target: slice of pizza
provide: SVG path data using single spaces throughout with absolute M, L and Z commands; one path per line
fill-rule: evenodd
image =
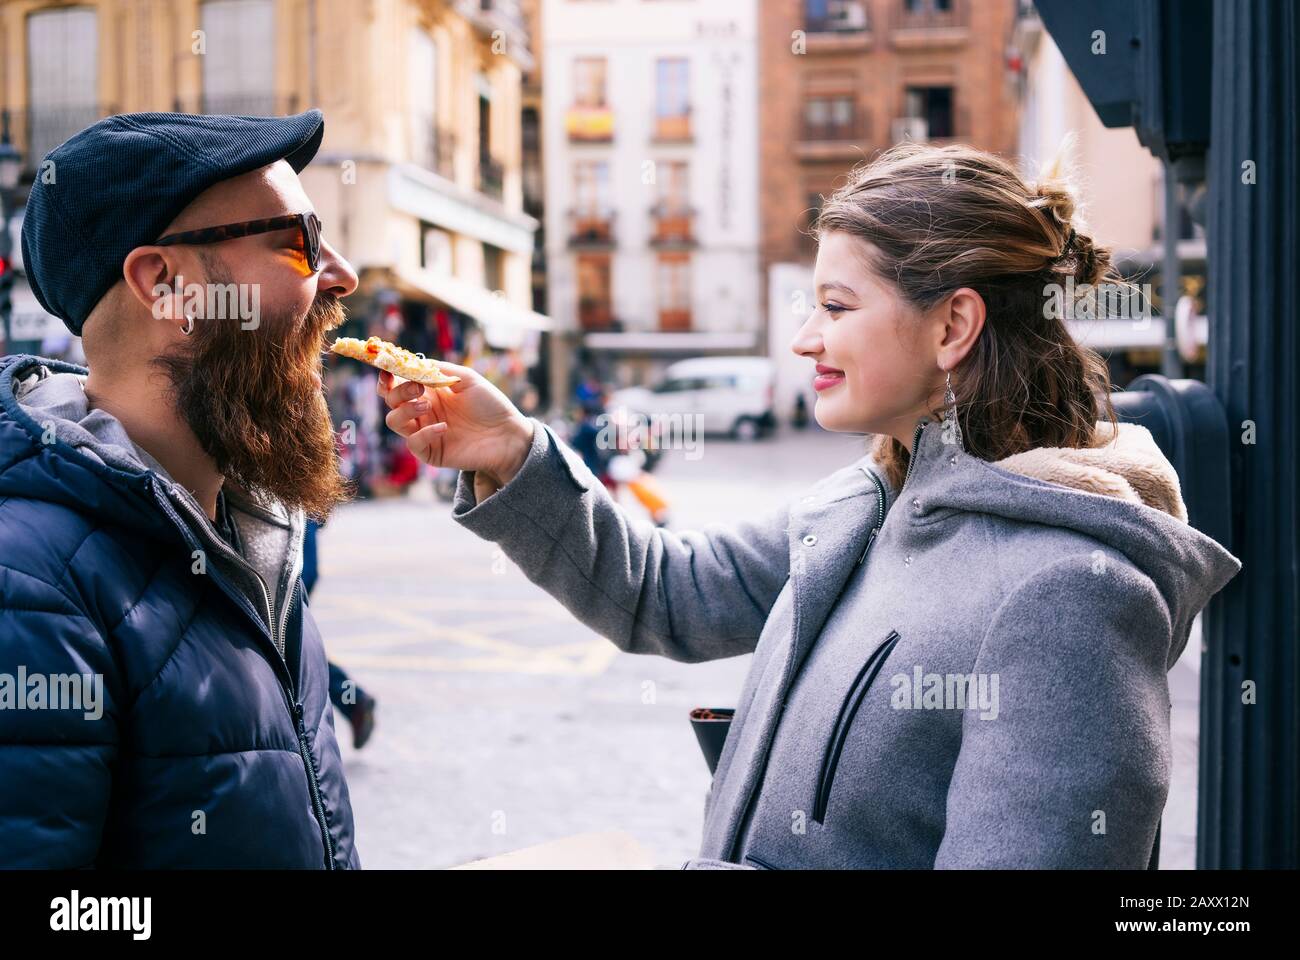
M 413 353 L 373 335 L 366 342 L 356 338 L 342 337 L 335 340 L 330 348 L 334 353 L 364 362 L 402 378 L 431 386 L 446 386 L 459 382 L 461 378 L 443 373 L 435 361 L 418 354 Z

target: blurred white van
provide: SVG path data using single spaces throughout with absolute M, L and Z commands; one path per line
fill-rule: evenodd
M 689 359 L 677 362 L 668 367 L 662 382 L 652 388 L 636 387 L 613 392 L 610 408 L 624 407 L 643 415 L 698 415 L 702 417 L 702 428 L 705 433 L 726 434 L 743 441 L 755 440 L 774 428 L 773 393 L 774 366 L 768 358 L 748 356 L 719 356 Z

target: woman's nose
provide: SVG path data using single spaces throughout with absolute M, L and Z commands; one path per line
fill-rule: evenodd
M 797 332 L 791 343 L 791 349 L 797 356 L 811 357 L 819 354 L 824 350 L 819 326 L 816 320 L 816 310 L 805 321 Z

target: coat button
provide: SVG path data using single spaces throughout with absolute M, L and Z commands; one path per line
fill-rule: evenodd
M 911 502 L 913 507 L 918 510 L 922 507 L 919 498 L 914 498 Z
M 804 536 L 802 540 L 803 544 L 810 547 L 816 544 L 817 538 L 815 535 L 809 534 Z
M 905 557 L 904 562 L 904 566 L 910 566 L 912 562 L 912 558 L 910 555 Z

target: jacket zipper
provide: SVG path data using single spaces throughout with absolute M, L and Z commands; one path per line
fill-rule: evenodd
M 212 541 L 222 553 L 249 570 L 259 583 L 267 611 L 266 621 L 272 646 L 280 654 L 272 668 L 280 675 L 279 687 L 288 712 L 294 719 L 300 754 L 308 779 L 309 792 L 326 854 L 325 869 L 335 870 L 333 845 L 319 791 L 318 775 L 306 741 L 301 702 L 297 698 L 293 682 L 280 645 L 276 641 L 277 628 L 287 624 L 287 614 L 297 593 L 297 584 L 294 584 L 279 617 L 273 618 L 265 583 L 247 562 L 222 541 L 217 539 Z M 188 503 L 179 498 L 175 501 L 164 495 L 156 498 L 191 545 L 201 546 L 194 537 L 192 531 L 169 507 L 174 502 L 197 520 L 203 522 Z M 254 613 L 255 619 L 261 620 L 240 592 L 232 589 L 225 591 L 247 610 Z M 220 585 L 226 579 L 213 571 L 212 575 Z M 296 561 L 291 561 L 291 567 L 296 565 Z
M 921 434 L 925 425 L 924 420 L 915 428 L 912 449 L 909 458 L 908 467 L 906 471 L 903 483 L 900 487 L 900 497 L 902 489 L 905 485 L 915 463 L 917 448 Z
M 326 870 L 334 870 L 334 848 L 327 824 L 327 819 L 320 793 L 318 775 L 310 754 L 303 717 L 304 710 L 301 701 L 297 701 L 294 707 L 300 751 L 307 771 L 314 812 L 321 830 L 322 838 L 326 853 Z
M 300 528 L 291 534 L 289 557 L 289 563 L 283 568 L 280 582 L 277 588 L 277 594 L 285 594 L 285 600 L 280 609 L 278 618 L 279 641 L 277 645 L 282 657 L 287 658 L 286 632 L 288 617 L 293 605 L 293 600 L 297 592 L 301 568 L 300 563 L 304 531 Z
M 884 484 L 875 472 L 865 467 L 860 467 L 873 482 L 877 491 L 877 516 L 875 524 L 869 534 L 863 551 L 857 562 L 859 566 L 864 562 L 872 544 L 883 525 L 885 516 L 886 498 Z M 745 806 L 745 811 L 741 819 L 742 828 L 738 831 L 733 842 L 731 856 L 735 856 L 735 846 L 739 843 L 744 825 L 748 822 L 749 812 L 766 775 L 767 759 L 766 755 L 758 783 L 751 792 Z M 786 704 L 786 695 L 783 695 L 776 723 L 780 723 Z M 845 582 L 832 606 L 836 605 L 849 583 L 849 578 Z M 783 680 L 788 696 L 788 689 L 793 680 Z
M 875 473 L 869 469 L 863 468 L 875 485 L 877 492 L 877 502 L 878 506 L 876 522 L 869 534 L 863 551 L 857 562 L 859 566 L 863 563 L 872 544 L 883 524 L 885 512 L 885 504 L 886 494 L 883 483 Z
M 823 824 L 827 810 L 830 790 L 849 729 L 866 694 L 884 662 L 900 638 L 896 630 L 891 630 L 883 642 L 876 647 L 863 665 L 842 705 L 832 736 L 827 746 L 820 772 L 813 808 L 812 818 L 815 823 Z

